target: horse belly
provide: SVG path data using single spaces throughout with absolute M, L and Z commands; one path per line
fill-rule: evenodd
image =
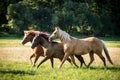
M 44 52 L 42 47 L 38 45 L 38 46 L 33 49 L 33 53 L 36 55 L 44 56 Z
M 74 48 L 74 53 L 77 55 L 83 55 L 89 53 L 91 50 L 89 46 L 84 46 L 86 45 L 82 46 L 76 46 L 75 50 Z

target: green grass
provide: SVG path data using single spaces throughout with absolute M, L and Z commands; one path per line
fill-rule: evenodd
M 119 80 L 120 78 L 120 67 L 116 66 L 112 67 L 112 66 L 107 68 L 109 69 L 105 70 L 104 71 L 103 67 L 99 66 L 97 67 L 93 66 L 95 67 L 90 67 L 90 69 L 87 69 L 83 67 L 84 68 L 76 68 L 72 66 L 68 66 L 68 64 L 64 64 L 64 66 L 60 69 L 57 68 L 58 64 L 56 64 L 54 69 L 51 68 L 50 64 L 48 64 L 48 62 L 45 63 L 40 66 L 36 72 L 34 72 L 34 68 L 32 68 L 30 64 L 23 62 L 24 63 L 16 62 L 0 62 L 0 80 Z

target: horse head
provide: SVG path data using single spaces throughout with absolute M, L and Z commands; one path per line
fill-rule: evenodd
M 50 35 L 49 40 L 51 43 L 52 41 L 53 40 L 57 38 L 58 38 L 59 34 L 59 32 L 60 28 L 58 27 L 56 27 L 53 33 Z
M 71 40 L 70 38 L 71 36 L 66 32 L 62 30 L 58 27 L 56 27 L 54 32 L 53 32 L 49 38 L 49 40 L 50 42 L 55 39 L 58 38 L 60 38 L 61 41 L 64 42 Z
M 32 41 L 35 36 L 36 35 L 40 33 L 39 31 L 24 31 L 24 36 L 22 42 L 23 45 L 30 41 L 31 43 Z
M 43 34 L 38 34 L 40 35 L 36 35 L 33 40 L 32 43 L 31 49 L 32 47 L 32 49 L 39 45 L 44 46 L 42 47 L 47 47 L 49 44 L 47 35 Z

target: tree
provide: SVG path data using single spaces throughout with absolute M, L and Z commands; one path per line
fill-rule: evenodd
M 61 27 L 62 29 L 67 31 L 68 32 L 72 32 L 85 34 L 90 35 L 97 35 L 101 36 L 110 35 L 120 35 L 119 25 L 119 9 L 120 9 L 118 0 L 103 0 L 105 1 L 97 0 L 22 0 L 24 1 L 17 2 L 8 6 L 7 12 L 7 16 L 8 24 L 2 26 L 5 26 L 11 30 L 14 30 L 16 33 L 21 34 L 21 31 L 31 28 L 31 27 L 38 30 L 45 31 L 52 31 L 56 25 Z M 15 0 L 18 1 L 20 0 Z
M 22 31 L 27 29 L 28 31 L 29 27 L 33 27 L 35 29 L 42 30 L 46 30 L 48 26 L 48 29 L 50 24 L 51 26 L 51 16 L 50 12 L 48 8 L 44 8 L 43 6 L 32 6 L 35 4 L 31 4 L 28 2 L 23 2 L 23 1 L 16 4 L 13 4 L 9 5 L 8 10 L 7 18 L 9 22 L 9 25 L 14 28 L 17 33 L 21 34 L 21 30 Z M 43 29 L 44 28 L 46 29 Z
M 0 3 L 0 31 L 9 31 L 11 29 L 9 28 L 11 27 L 7 26 L 7 22 L 8 22 L 6 18 L 7 10 L 7 6 L 8 8 L 9 4 L 13 4 L 18 2 L 22 0 L 1 0 Z

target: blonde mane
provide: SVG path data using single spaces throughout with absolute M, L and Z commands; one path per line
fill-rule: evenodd
M 71 40 L 70 37 L 70 35 L 64 31 L 63 32 L 60 28 L 59 30 L 59 34 L 62 40 L 64 39 L 64 41 Z

